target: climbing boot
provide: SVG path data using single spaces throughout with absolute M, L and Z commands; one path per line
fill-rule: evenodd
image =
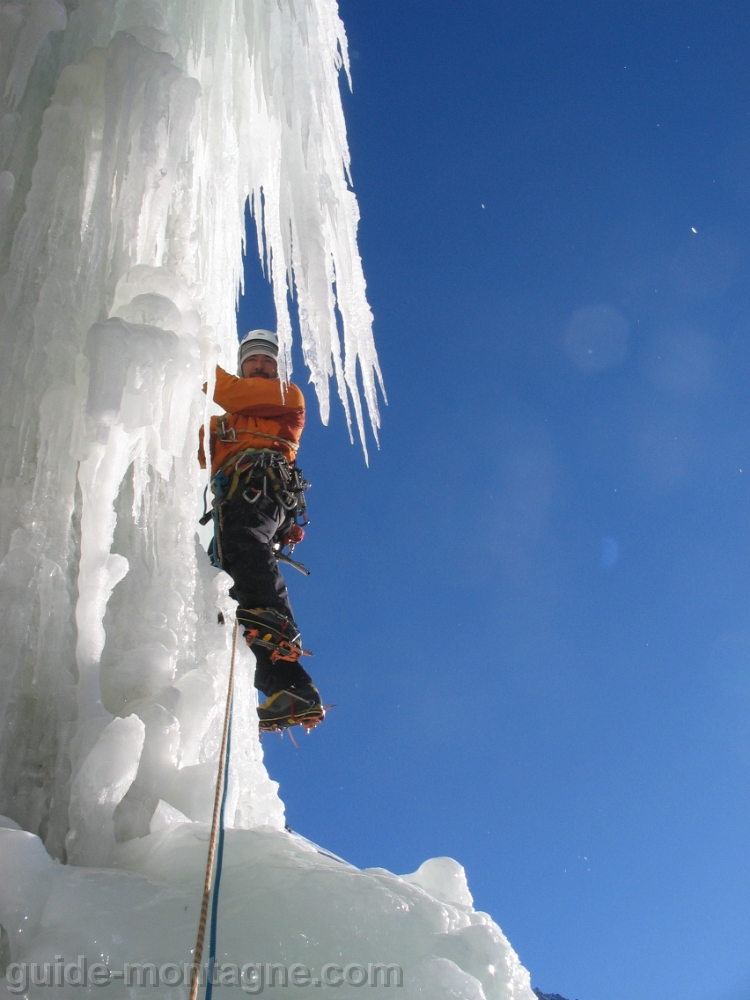
M 259 727 L 261 731 L 279 731 L 297 725 L 302 725 L 308 731 L 324 720 L 325 713 L 319 693 L 312 684 L 307 684 L 302 687 L 283 689 L 270 696 L 258 707 Z
M 256 608 L 250 609 L 238 608 L 237 619 L 244 628 L 244 637 L 251 648 L 260 646 L 270 651 L 272 662 L 279 660 L 296 661 L 303 655 L 312 655 L 309 650 L 302 649 L 300 636 L 296 626 L 287 617 L 271 608 Z

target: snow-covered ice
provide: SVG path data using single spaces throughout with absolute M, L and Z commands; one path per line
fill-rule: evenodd
M 56 953 L 110 961 L 190 961 L 220 742 L 233 631 L 216 617 L 233 620 L 228 577 L 210 567 L 194 534 L 203 484 L 195 453 L 198 430 L 211 414 L 210 391 L 216 361 L 233 371 L 245 204 L 249 198 L 258 224 L 258 247 L 274 289 L 284 377 L 291 376 L 289 292 L 297 298 L 304 358 L 326 422 L 331 378 L 365 445 L 366 415 L 376 436 L 380 376 L 357 241 L 358 209 L 352 186 L 338 77 L 348 70 L 346 38 L 333 0 L 0 0 L 0 797 L 0 811 L 11 817 L 0 834 L 0 963 L 54 960 Z M 360 872 L 284 831 L 284 807 L 264 767 L 255 719 L 252 654 L 239 650 L 228 808 L 229 838 L 219 952 L 231 961 L 394 962 L 404 965 L 406 996 L 531 998 L 526 974 L 496 925 L 474 912 L 461 868 L 447 859 L 433 860 L 403 880 L 381 871 Z
M 447 858 L 429 860 L 414 874 L 400 878 L 382 869 L 360 870 L 319 850 L 299 836 L 267 827 L 228 833 L 222 885 L 217 957 L 217 966 L 282 963 L 287 969 L 300 962 L 318 976 L 324 965 L 395 966 L 404 974 L 398 990 L 395 968 L 388 995 L 435 1000 L 534 1000 L 527 975 L 498 926 L 487 915 L 474 910 L 461 866 Z M 100 869 L 58 865 L 50 859 L 37 838 L 17 829 L 0 830 L 0 919 L 9 932 L 14 961 L 23 966 L 53 964 L 57 953 L 67 965 L 84 955 L 89 965 L 99 961 L 115 972 L 128 963 L 151 963 L 159 970 L 191 961 L 185 945 L 195 934 L 209 831 L 203 824 L 176 824 L 118 847 L 111 868 Z M 107 987 L 108 998 L 132 997 L 134 991 L 115 979 Z M 344 998 L 361 995 L 358 987 L 341 984 L 335 995 Z M 294 997 L 320 996 L 320 987 L 293 988 Z M 59 995 L 81 996 L 80 987 L 62 984 Z M 160 986 L 158 995 L 174 996 L 176 987 Z M 30 989 L 31 996 L 44 996 L 45 986 Z M 14 968 L 10 983 L 23 984 Z

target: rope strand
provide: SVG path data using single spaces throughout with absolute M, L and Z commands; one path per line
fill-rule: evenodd
M 209 941 L 209 952 L 207 982 L 205 1000 L 212 1000 L 215 967 L 219 896 L 223 863 L 225 831 L 225 813 L 229 783 L 228 770 L 231 751 L 231 719 L 233 712 L 233 704 L 230 708 L 230 721 L 227 740 L 225 762 L 226 779 L 224 784 L 221 807 L 216 863 L 211 914 L 211 925 Z
M 192 968 L 189 1000 L 196 1000 L 200 981 L 200 969 L 203 951 L 215 855 L 220 822 L 220 817 L 223 813 L 225 774 L 230 733 L 231 715 L 239 623 L 235 619 L 231 662 L 221 748 L 219 759 L 215 798 L 202 902 Z M 209 979 L 213 972 L 209 968 Z

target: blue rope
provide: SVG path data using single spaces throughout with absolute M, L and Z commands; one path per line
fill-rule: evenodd
M 231 747 L 231 730 L 233 710 L 233 699 L 232 701 L 227 738 L 226 754 L 224 766 L 224 783 L 220 814 L 219 839 L 218 838 L 216 869 L 212 901 L 210 938 L 207 981 L 205 996 L 205 1000 L 211 1000 L 212 996 L 215 964 L 219 894 L 222 871 L 225 827 L 225 810 L 229 781 L 229 763 Z

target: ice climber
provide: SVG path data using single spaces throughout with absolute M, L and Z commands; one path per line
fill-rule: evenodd
M 291 551 L 305 534 L 297 518 L 306 523 L 304 492 L 309 486 L 294 463 L 305 420 L 305 402 L 299 387 L 290 383 L 282 388 L 277 368 L 278 344 L 276 333 L 258 329 L 248 332 L 239 346 L 237 378 L 217 366 L 214 400 L 227 412 L 210 420 L 211 487 L 214 495 L 212 560 L 234 579 L 230 594 L 239 604 L 237 616 L 257 660 L 255 685 L 267 698 L 258 708 L 261 730 L 276 730 L 299 724 L 309 729 L 325 718 L 320 695 L 298 660 L 303 651 L 278 559 L 290 560 L 281 551 L 288 545 Z M 206 465 L 202 440 L 199 456 L 202 468 Z

